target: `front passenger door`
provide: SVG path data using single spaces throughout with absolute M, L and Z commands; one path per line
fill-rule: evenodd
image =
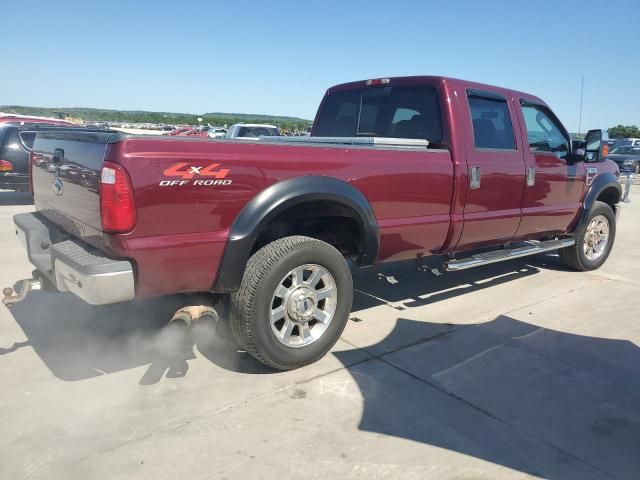
M 526 182 L 522 206 L 522 219 L 516 237 L 520 239 L 540 237 L 545 234 L 561 234 L 567 231 L 579 210 L 585 182 L 583 162 L 575 163 L 570 162 L 570 142 L 569 135 L 553 113 L 547 106 L 522 99 L 520 102 L 522 123 L 526 128 L 527 138 L 523 140 L 528 144 L 525 155 L 525 164 L 527 171 Z

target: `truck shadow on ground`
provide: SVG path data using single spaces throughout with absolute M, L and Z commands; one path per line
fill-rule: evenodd
M 640 471 L 640 348 L 628 341 L 581 336 L 539 327 L 501 315 L 493 321 L 477 325 L 452 325 L 448 332 L 442 332 L 441 325 L 399 318 L 393 332 L 378 344 L 366 349 L 372 351 L 383 351 L 397 343 L 397 339 L 426 338 L 412 346 L 348 368 L 363 397 L 363 412 L 359 426 L 361 430 L 408 439 L 463 453 L 533 475 L 553 479 L 618 478 L 637 478 Z
M 0 206 L 30 205 L 34 205 L 33 197 L 29 192 L 25 192 L 0 191 Z
M 239 348 L 230 331 L 226 313 L 217 306 L 221 317 L 217 323 L 205 318 L 186 335 L 175 337 L 163 331 L 172 315 L 183 306 L 201 302 L 202 298 L 191 299 L 186 296 L 177 296 L 140 300 L 128 303 L 96 308 L 88 305 L 71 295 L 45 292 L 32 292 L 24 301 L 13 306 L 10 311 L 26 335 L 27 341 L 0 349 L 0 356 L 26 346 L 31 346 L 55 376 L 66 381 L 75 381 L 146 365 L 150 365 L 141 380 L 141 384 L 153 384 L 165 377 L 184 376 L 188 369 L 188 362 L 195 358 L 194 347 L 203 356 L 218 366 L 231 371 L 260 374 L 272 372 Z M 418 271 L 411 262 L 383 267 L 386 278 L 381 278 L 376 271 L 355 271 L 354 283 L 357 289 L 352 314 L 381 302 L 410 298 L 419 299 L 395 307 L 401 309 L 422 304 L 420 296 L 429 295 L 429 303 L 475 291 L 537 273 L 539 268 L 516 261 L 434 278 L 430 272 Z M 394 274 L 401 280 L 396 283 L 389 283 L 388 276 Z
M 372 358 L 354 364 L 350 351 L 334 353 L 352 377 L 364 404 L 359 430 L 402 438 L 458 452 L 529 474 L 554 479 L 615 478 L 636 478 L 640 468 L 640 349 L 631 342 L 576 335 L 544 328 L 503 316 L 479 325 L 442 324 L 404 319 L 400 310 L 396 326 L 381 343 L 363 348 Z M 196 347 L 202 356 L 225 369 L 245 373 L 269 373 L 266 368 L 238 349 L 224 320 L 200 324 L 201 329 L 173 338 L 160 334 L 172 314 L 186 303 L 184 296 L 140 301 L 96 311 L 69 296 L 36 292 L 26 300 L 11 310 L 28 339 L 0 351 L 4 355 L 30 345 L 57 378 L 72 381 L 146 365 L 140 384 L 153 384 L 165 377 L 184 376 Z M 358 273 L 355 287 L 369 294 L 358 294 L 353 314 L 375 302 L 401 302 L 393 307 L 410 308 L 416 299 L 427 297 L 431 303 L 537 273 L 541 265 L 558 263 L 552 256 L 541 256 L 528 263 L 515 261 L 429 280 L 429 274 L 404 266 L 384 270 L 381 278 L 376 272 Z M 410 346 L 394 351 L 399 344 Z
M 184 376 L 188 369 L 188 361 L 195 359 L 194 348 L 198 349 L 201 355 L 225 369 L 247 373 L 269 373 L 273 372 L 239 349 L 226 322 L 204 318 L 189 331 L 166 327 L 169 321 L 177 310 L 186 305 L 202 303 L 202 297 L 192 299 L 187 296 L 174 296 L 144 300 L 98 308 L 90 306 L 70 295 L 45 292 L 32 292 L 24 301 L 11 307 L 11 312 L 29 340 L 0 350 L 0 356 L 27 346 L 31 346 L 55 376 L 66 381 L 75 381 L 147 365 L 148 369 L 140 380 L 140 384 L 154 384 L 164 377 L 171 378 Z

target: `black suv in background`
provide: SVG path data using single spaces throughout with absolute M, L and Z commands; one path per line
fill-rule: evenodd
M 30 191 L 29 168 L 29 149 L 31 148 L 36 132 L 40 127 L 53 125 L 42 123 L 33 124 L 25 123 L 0 123 L 0 189 L 5 189 L 26 192 Z
M 29 160 L 28 141 L 29 137 L 33 141 L 34 134 L 28 134 L 25 130 L 29 126 L 4 123 L 0 125 L 0 189 L 7 189 L 19 191 L 29 191 Z M 23 144 L 23 140 L 27 142 L 27 145 Z
M 629 146 L 619 146 L 610 151 L 607 159 L 614 161 L 618 166 L 621 173 L 627 173 L 640 174 L 640 146 Z

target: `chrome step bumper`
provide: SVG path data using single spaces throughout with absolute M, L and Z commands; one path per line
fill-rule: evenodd
M 444 264 L 447 271 L 458 271 L 485 265 L 509 260 L 563 248 L 573 245 L 576 240 L 569 238 L 556 240 L 526 242 L 526 245 L 513 248 L 500 250 L 477 254 L 467 258 L 456 260 L 452 260 Z
M 78 240 L 72 239 L 61 240 L 58 227 L 36 214 L 30 213 L 14 215 L 16 234 L 26 250 L 30 261 L 41 275 L 50 281 L 59 291 L 72 293 L 89 304 L 98 305 L 116 303 L 131 300 L 135 297 L 135 288 L 133 266 L 128 260 L 114 259 Z M 22 295 L 22 289 L 17 295 L 24 297 L 28 289 Z M 14 296 L 5 294 L 6 299 Z M 20 300 L 7 300 L 12 303 Z

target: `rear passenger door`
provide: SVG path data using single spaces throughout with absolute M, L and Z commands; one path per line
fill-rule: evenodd
M 467 192 L 464 210 L 464 225 L 457 249 L 472 248 L 490 244 L 509 242 L 516 233 L 521 217 L 521 204 L 524 186 L 525 172 L 521 137 L 515 134 L 516 112 L 511 101 L 500 93 L 489 91 L 469 89 L 467 95 L 470 135 L 467 135 L 467 159 L 468 177 Z
M 524 239 L 539 237 L 546 234 L 558 234 L 566 232 L 579 210 L 585 182 L 585 171 L 584 162 L 572 164 L 570 160 L 570 141 L 568 133 L 553 113 L 547 106 L 522 99 L 518 102 L 521 110 L 523 129 L 523 139 L 528 145 L 525 154 L 527 177 L 522 206 L 523 218 L 516 237 Z

